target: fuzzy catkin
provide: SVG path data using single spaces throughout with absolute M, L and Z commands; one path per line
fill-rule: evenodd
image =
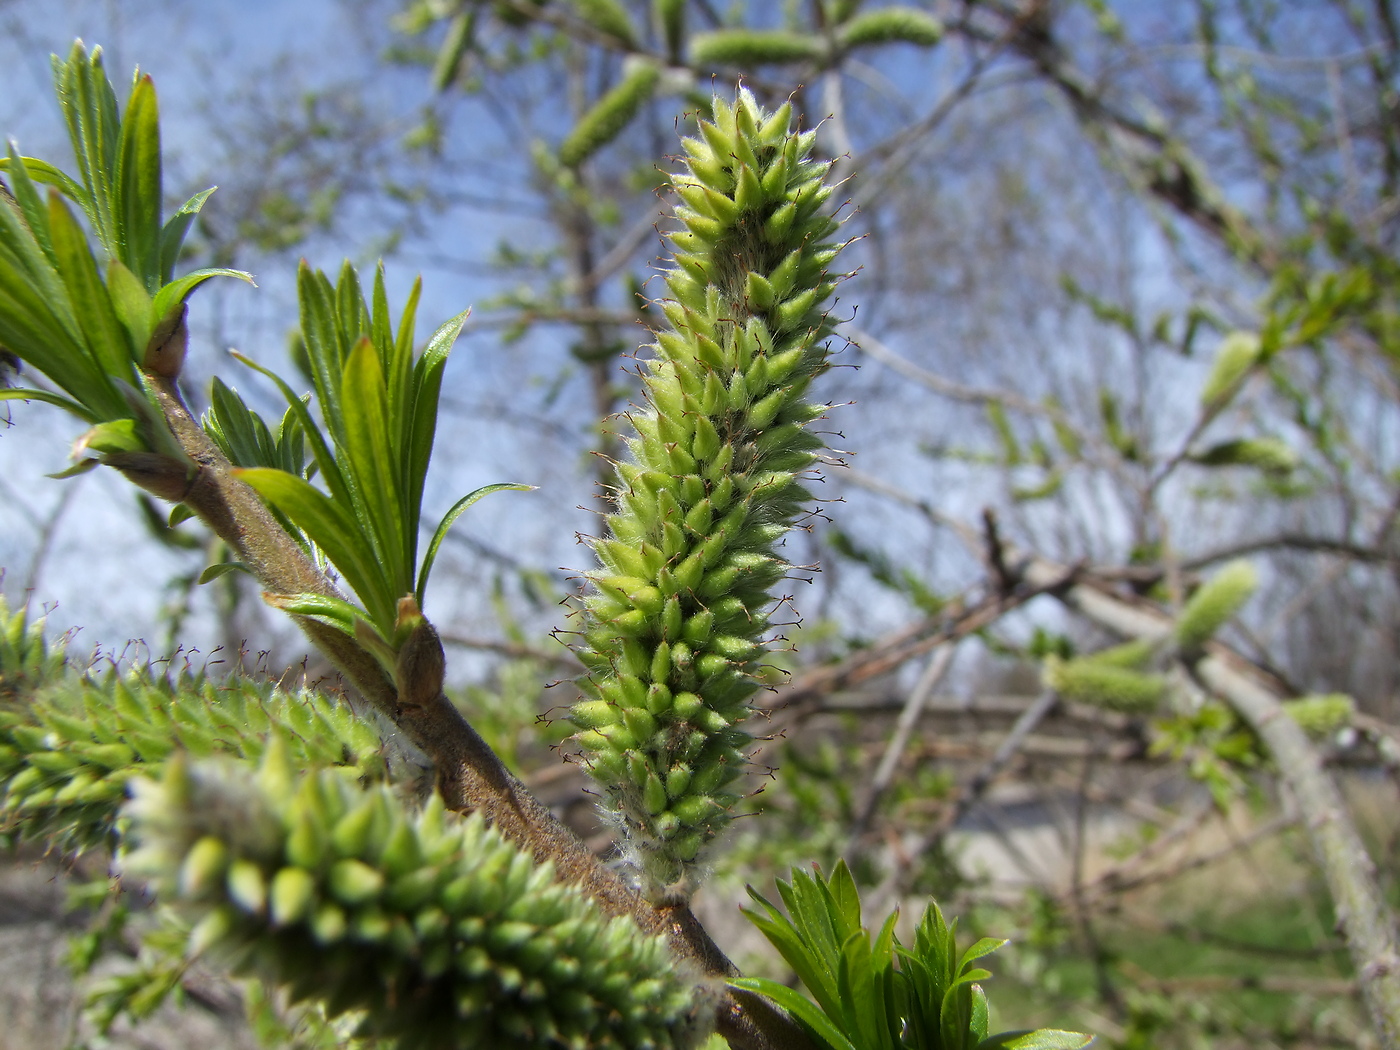
M 1258 573 L 1248 561 L 1238 560 L 1229 563 L 1202 584 L 1185 604 L 1175 628 L 1175 638 L 1181 649 L 1187 653 L 1196 651 L 1213 637 L 1243 606 L 1258 587 Z
M 0 835 L 15 830 L 27 838 L 45 838 L 66 853 L 109 846 L 129 779 L 156 768 L 176 752 L 257 760 L 275 736 L 289 746 L 299 767 L 345 766 L 365 781 L 384 779 L 387 773 L 383 744 L 376 730 L 342 703 L 314 690 L 291 692 L 239 675 L 219 681 L 192 677 L 164 678 L 141 668 L 131 673 L 68 677 L 22 708 L 0 708 Z
M 643 935 L 630 917 L 605 918 L 579 889 L 556 881 L 551 863 L 539 864 L 476 816 L 460 822 L 447 813 L 435 794 L 422 814 L 412 816 L 389 788 L 361 789 L 345 771 L 320 770 L 298 777 L 285 751 L 272 747 L 257 773 L 238 763 L 171 761 L 160 780 L 137 779 L 125 812 L 137 847 L 122 861 L 125 873 L 149 880 L 160 902 L 172 906 L 192 924 L 188 949 L 283 987 L 293 1001 L 319 1001 L 331 1017 L 362 1010 L 359 1034 L 400 1050 L 446 1050 L 466 1046 L 536 1048 L 540 1050 L 681 1050 L 703 1035 L 707 1011 L 695 977 L 676 962 L 663 937 Z
M 824 368 L 830 326 L 824 309 L 837 280 L 828 270 L 839 248 L 829 241 L 839 225 L 823 208 L 833 190 L 823 182 L 830 165 L 810 160 L 814 133 L 791 134 L 789 105 L 767 115 L 745 89 L 732 107 L 719 99 L 697 137 L 684 139 L 687 171 L 672 177 L 682 229 L 671 234 L 676 266 L 665 273 L 670 298 L 660 305 L 668 322 L 642 375 L 648 404 L 628 416 L 634 426 L 605 537 L 592 544 L 603 567 L 590 573 L 579 656 L 589 670 L 581 685 L 586 696 L 571 712 L 591 773 L 604 789 L 604 805 L 618 820 L 649 894 L 683 898 L 692 884 L 698 856 L 730 819 L 750 735 L 743 729 L 765 645 L 772 588 L 789 570 L 774 548 L 811 498 L 799 481 L 823 443 L 805 428 L 827 409 L 803 399 L 813 377 Z

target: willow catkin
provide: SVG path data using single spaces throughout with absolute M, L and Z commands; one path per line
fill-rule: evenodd
M 682 229 L 671 234 L 676 265 L 665 274 L 671 298 L 660 304 L 667 321 L 643 376 L 648 405 L 628 416 L 635 428 L 605 536 L 593 543 L 602 567 L 590 573 L 579 656 L 589 670 L 572 717 L 589 765 L 650 893 L 685 896 L 703 850 L 730 819 L 750 737 L 743 728 L 765 646 L 771 590 L 789 569 L 774 547 L 811 499 L 800 480 L 823 443 L 806 428 L 827 409 L 804 399 L 813 377 L 825 367 L 830 328 L 824 309 L 837 280 L 828 270 L 839 248 L 829 240 L 839 226 L 824 208 L 832 190 L 823 182 L 829 166 L 809 159 L 814 133 L 790 133 L 791 107 L 765 114 L 745 89 L 733 106 L 716 100 L 713 119 L 685 142 L 686 170 L 672 177 Z

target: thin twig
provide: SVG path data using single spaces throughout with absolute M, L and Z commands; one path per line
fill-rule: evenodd
M 947 674 L 956 653 L 956 644 L 950 643 L 934 651 L 900 712 L 894 731 L 849 830 L 846 857 L 850 860 L 869 825 L 872 815 L 893 781 L 895 772 L 916 726 L 934 690 Z

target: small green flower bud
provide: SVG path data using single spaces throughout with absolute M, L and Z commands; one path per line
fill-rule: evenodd
M 215 836 L 204 836 L 191 848 L 185 859 L 180 871 L 180 892 L 187 897 L 200 897 L 222 882 L 229 865 L 229 851 L 224 842 Z
M 280 869 L 272 880 L 270 896 L 270 919 L 274 925 L 285 926 L 299 922 L 308 915 L 315 900 L 316 886 L 314 877 L 303 868 L 293 866 Z
M 647 710 L 654 716 L 660 716 L 671 710 L 673 702 L 673 697 L 670 689 L 662 682 L 658 681 L 653 683 L 649 688 L 646 703 Z
M 261 869 L 255 862 L 248 860 L 235 860 L 228 870 L 227 881 L 227 891 L 230 899 L 247 913 L 261 913 L 266 906 L 267 884 Z

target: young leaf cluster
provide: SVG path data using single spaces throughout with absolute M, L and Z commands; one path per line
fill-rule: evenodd
M 649 890 L 684 895 L 701 851 L 729 820 L 749 736 L 743 729 L 764 645 L 772 587 L 788 570 L 774 548 L 811 497 L 799 482 L 822 444 L 806 427 L 826 410 L 804 400 L 813 377 L 825 367 L 826 303 L 836 284 L 828 269 L 839 248 L 828 241 L 838 224 L 823 208 L 832 191 L 823 181 L 829 166 L 809 159 L 814 135 L 789 133 L 790 107 L 768 115 L 745 89 L 732 107 L 719 99 L 698 137 L 685 139 L 687 171 L 673 177 L 682 228 L 672 233 L 676 266 L 665 274 L 671 298 L 660 304 L 667 321 L 642 377 L 649 405 L 628 415 L 637 433 L 628 441 L 629 461 L 618 465 L 617 509 L 594 547 L 603 568 L 591 572 L 579 656 L 590 671 L 580 684 L 586 696 L 571 712 L 592 773 L 604 788 L 606 804 L 619 818 Z
M 898 913 L 891 914 L 873 940 L 861 923 L 861 905 L 855 884 L 843 861 L 839 863 L 828 881 L 818 868 L 810 874 L 794 868 L 791 883 L 777 882 L 787 915 L 751 888 L 750 893 L 762 910 L 744 911 L 790 965 L 816 1004 L 785 984 L 765 978 L 732 979 L 732 987 L 766 994 L 795 1017 L 819 1044 L 832 1050 L 1077 1050 L 1091 1040 L 1080 1033 L 1045 1030 L 989 1034 L 988 1002 L 979 982 L 992 976 L 974 963 L 1004 945 L 1007 941 L 984 937 L 959 954 L 956 943 L 956 920 L 948 925 L 936 903 L 930 903 L 907 949 L 893 933 Z
M 471 504 L 490 492 L 519 485 L 489 485 L 459 500 L 438 524 L 420 564 L 418 547 L 424 485 L 435 438 L 438 405 L 447 357 L 467 315 L 462 313 L 439 328 L 419 355 L 414 352 L 414 324 L 420 284 L 416 282 L 397 327 L 391 321 L 382 267 L 376 272 L 371 303 L 366 303 L 356 272 L 346 263 L 336 284 L 303 263 L 298 279 L 302 332 L 324 431 L 306 404 L 283 380 L 257 365 L 252 366 L 275 381 L 288 401 L 288 416 L 273 439 L 270 429 L 231 397 L 217 403 L 206 424 L 240 468 L 238 473 L 274 509 L 301 530 L 338 571 L 363 604 L 363 611 L 344 600 L 309 595 L 281 595 L 277 602 L 290 612 L 313 616 L 364 640 L 358 625 L 366 622 L 388 671 L 417 618 L 400 616 L 399 601 L 409 596 L 420 609 L 433 562 L 446 531 Z M 301 438 L 304 434 L 325 490 L 310 483 L 297 461 Z
M 222 275 L 251 280 L 246 273 L 224 269 L 203 269 L 171 279 L 188 227 L 212 190 L 197 195 L 162 223 L 161 155 L 156 94 L 149 76 L 136 75 L 124 117 L 104 71 L 100 48 L 88 53 L 78 41 L 66 61 L 54 58 L 54 81 L 80 172 L 76 179 L 46 161 L 18 156 L 12 143 L 0 166 L 10 183 L 0 181 L 0 345 L 45 376 L 60 390 L 31 388 L 0 390 L 0 398 L 41 400 L 60 406 L 93 427 L 78 445 L 98 455 L 79 462 L 73 470 L 89 469 L 110 455 L 156 453 L 184 460 L 163 428 L 157 407 L 142 389 L 148 375 L 170 378 L 178 374 L 185 350 L 185 300 L 202 281 Z M 98 257 L 70 203 L 78 207 L 101 251 Z M 51 186 L 45 199 L 37 184 Z
M 230 763 L 172 761 L 160 780 L 138 780 L 126 812 L 139 847 L 124 860 L 125 871 L 150 880 L 162 900 L 174 905 L 192 924 L 187 950 L 223 960 L 237 973 L 255 974 L 285 987 L 292 1002 L 319 1001 L 329 1016 L 363 1010 L 359 1034 L 387 1040 L 396 1047 L 446 1048 L 467 1045 L 569 1048 L 663 1048 L 688 1045 L 698 1033 L 692 1015 L 695 979 L 678 969 L 663 938 L 643 936 L 630 918 L 605 919 L 581 892 L 554 880 L 552 864 L 539 864 L 475 817 L 461 822 L 447 814 L 436 794 L 422 813 L 412 817 L 388 788 L 362 789 L 340 771 L 323 770 L 298 777 L 281 743 L 269 748 L 258 772 Z

